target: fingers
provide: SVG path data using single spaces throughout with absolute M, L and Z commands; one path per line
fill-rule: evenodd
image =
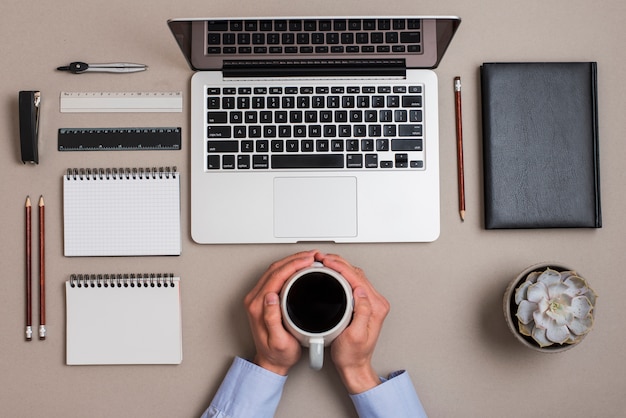
M 282 325 L 282 319 L 279 302 L 279 296 L 275 293 L 268 293 L 264 299 L 262 318 L 260 320 L 264 327 L 253 329 L 253 333 L 257 350 L 254 361 L 258 365 L 277 374 L 286 375 L 291 367 L 299 360 L 301 352 L 300 344 L 293 336 L 286 331 Z
M 360 287 L 364 289 L 372 300 L 375 310 L 382 310 L 384 313 L 383 318 L 389 310 L 389 304 L 385 298 L 379 294 L 367 278 L 364 272 L 360 268 L 353 266 L 339 255 L 329 254 L 324 254 L 317 252 L 315 256 L 316 261 L 320 261 L 327 267 L 339 272 L 349 283 L 354 290 Z
M 372 316 L 372 307 L 366 291 L 363 287 L 359 287 L 354 290 L 354 303 L 355 303 L 352 321 L 346 332 L 351 334 L 353 338 L 357 337 L 367 338 L 368 334 L 368 329 L 370 325 L 370 320 Z
M 282 324 L 282 317 L 279 302 L 279 296 L 275 293 L 269 293 L 265 295 L 263 314 L 263 319 L 270 341 L 274 335 L 279 336 L 287 333 Z
M 315 260 L 315 254 L 319 252 L 315 250 L 314 250 L 294 254 L 277 261 L 270 265 L 270 266 L 250 292 L 245 297 L 244 302 L 247 307 L 259 296 L 263 297 L 270 292 L 279 293 L 286 281 L 297 271 L 312 264 Z

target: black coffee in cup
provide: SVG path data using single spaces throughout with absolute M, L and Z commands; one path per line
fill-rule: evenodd
M 295 325 L 306 332 L 321 333 L 329 330 L 336 326 L 342 319 L 348 303 L 343 287 L 334 277 L 322 272 L 310 272 L 297 279 L 289 291 L 286 301 L 287 312 Z

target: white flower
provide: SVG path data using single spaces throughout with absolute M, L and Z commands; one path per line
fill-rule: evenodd
M 533 338 L 541 347 L 549 346 L 553 344 L 571 344 L 579 341 L 585 334 L 589 332 L 593 324 L 593 310 L 597 296 L 588 286 L 585 280 L 571 271 L 559 272 L 548 268 L 543 272 L 534 272 L 528 275 L 526 281 L 516 289 L 515 300 L 518 306 L 516 315 L 520 333 Z

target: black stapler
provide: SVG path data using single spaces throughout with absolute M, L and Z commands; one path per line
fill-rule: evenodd
M 38 141 L 39 119 L 41 96 L 40 91 L 19 91 L 19 117 L 20 131 L 21 157 L 23 163 L 29 162 L 35 164 L 39 164 L 38 147 Z

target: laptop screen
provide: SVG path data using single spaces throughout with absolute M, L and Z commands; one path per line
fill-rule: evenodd
M 282 66 L 288 65 L 297 70 L 298 66 L 309 68 L 313 65 L 363 67 L 363 62 L 367 63 L 366 67 L 379 67 L 424 68 L 431 69 L 437 67 L 460 23 L 460 19 L 456 17 L 402 17 L 382 18 L 365 17 L 311 18 L 234 18 L 200 19 L 170 19 L 168 25 L 192 70 L 221 70 L 242 63 L 247 66 L 256 64 Z

